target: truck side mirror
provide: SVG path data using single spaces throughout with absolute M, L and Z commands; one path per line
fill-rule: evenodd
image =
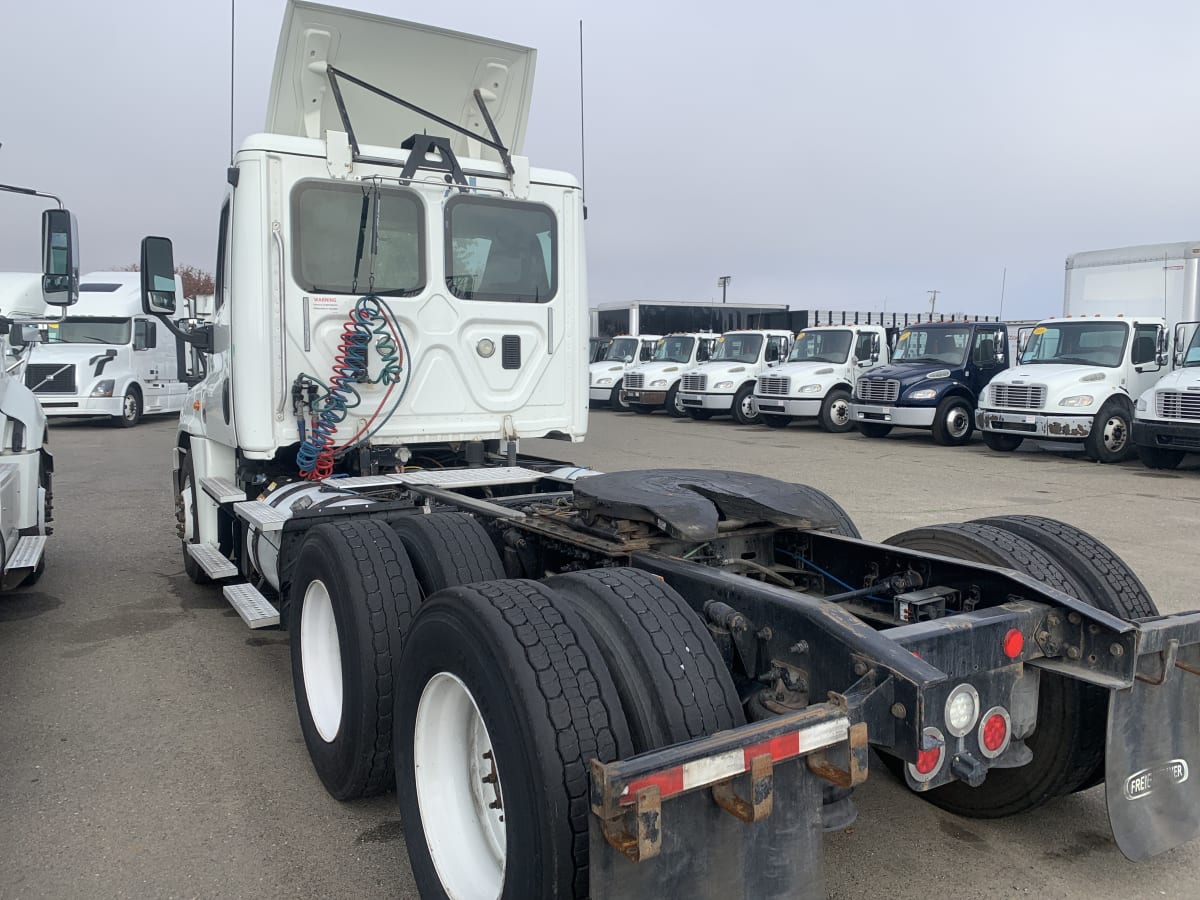
M 142 301 L 143 312 L 150 315 L 171 314 L 175 312 L 177 300 L 172 241 L 168 238 L 149 236 L 142 240 L 140 266 Z
M 44 343 L 44 336 L 36 324 L 26 324 L 12 323 L 9 330 L 8 335 L 10 345 L 15 348 L 22 348 L 30 344 Z
M 43 298 L 46 304 L 57 306 L 70 306 L 77 302 L 79 290 L 79 270 L 77 224 L 72 214 L 64 209 L 52 209 L 43 211 L 42 231 L 43 276 L 42 280 Z
M 1033 331 L 1033 326 L 1026 326 L 1018 329 L 1017 350 L 1016 358 L 1015 362 L 1018 364 Z

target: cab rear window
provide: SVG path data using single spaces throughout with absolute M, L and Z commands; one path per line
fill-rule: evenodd
M 543 303 L 553 299 L 557 289 L 557 251 L 556 222 L 553 212 L 543 205 L 475 196 L 463 195 L 449 199 L 445 206 L 446 284 L 455 297 L 467 300 Z

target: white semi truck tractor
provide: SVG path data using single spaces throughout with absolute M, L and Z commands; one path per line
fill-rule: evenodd
M 1158 469 L 1175 469 L 1188 453 L 1200 453 L 1200 322 L 1181 322 L 1176 325 L 1174 335 L 1173 368 L 1136 399 L 1132 436 L 1136 451 L 1141 461 L 1148 467 Z
M 658 340 L 649 359 L 628 369 L 624 375 L 623 401 L 636 413 L 648 414 L 662 407 L 672 417 L 687 417 L 688 413 L 681 401 L 679 393 L 683 373 L 709 358 L 717 341 L 717 336 L 711 333 L 696 332 L 670 334 Z
M 817 489 L 741 472 L 667 469 L 599 474 L 521 452 L 524 437 L 579 442 L 587 430 L 587 307 L 581 190 L 570 174 L 534 167 L 521 155 L 535 53 L 521 46 L 291 0 L 285 15 L 264 133 L 245 138 L 230 167 L 220 211 L 215 322 L 177 335 L 206 356 L 207 377 L 190 391 L 173 452 L 175 508 L 185 570 L 196 582 L 215 581 L 250 626 L 288 629 L 299 726 L 317 775 L 331 795 L 344 800 L 396 789 L 413 876 L 422 897 L 821 898 L 821 830 L 853 819 L 852 789 L 865 779 L 872 746 L 911 790 L 956 813 L 993 816 L 1026 810 L 1103 779 L 1115 835 L 1126 855 L 1141 860 L 1197 835 L 1200 780 L 1154 776 L 1155 789 L 1127 801 L 1121 787 L 1169 760 L 1200 766 L 1200 612 L 1157 618 L 1138 580 L 1105 547 L 1068 526 L 1026 516 L 910 530 L 879 544 L 863 540 L 842 508 Z M 168 323 L 177 300 L 170 240 L 150 236 L 142 246 L 143 307 Z M 264 745 L 263 766 L 282 757 Z
M 754 391 L 757 378 L 781 364 L 787 357 L 793 337 L 790 331 L 776 330 L 740 330 L 727 332 L 717 339 L 715 348 L 707 360 L 684 372 L 677 400 L 691 417 L 698 420 L 707 420 L 716 415 L 731 415 L 738 424 L 753 425 L 761 420 L 754 403 Z
M 0 273 L 0 338 L 4 343 L 0 373 L 0 591 L 36 584 L 46 569 L 46 538 L 52 533 L 54 460 L 50 452 L 47 419 L 33 391 L 25 383 L 29 355 L 34 346 L 46 339 L 47 311 L 70 306 L 77 301 L 79 281 L 77 226 L 72 214 L 61 206 L 44 212 L 42 218 L 43 274 Z M 33 190 L 0 185 L 1 190 L 36 196 L 51 196 Z M 37 290 L 30 288 L 36 278 Z
M 660 339 L 659 335 L 648 334 L 644 335 L 619 335 L 612 338 L 608 343 L 601 357 L 588 365 L 588 381 L 589 401 L 592 406 L 606 405 L 615 410 L 627 410 L 630 406 L 623 394 L 625 385 L 624 379 L 627 372 L 636 366 L 651 359 Z

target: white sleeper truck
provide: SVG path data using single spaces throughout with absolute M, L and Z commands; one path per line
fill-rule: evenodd
M 607 404 L 613 409 L 629 409 L 623 394 L 625 373 L 635 366 L 652 358 L 659 339 L 659 335 L 618 335 L 609 342 L 601 358 L 589 364 L 589 403 L 594 406 Z
M 754 425 L 761 420 L 754 403 L 754 391 L 757 377 L 785 361 L 791 346 L 792 334 L 788 331 L 760 330 L 729 331 L 717 339 L 716 347 L 707 361 L 699 364 L 682 375 L 679 402 L 693 419 L 706 420 L 715 415 L 729 414 L 741 425 Z
M 602 474 L 521 453 L 521 438 L 584 438 L 587 308 L 581 189 L 569 174 L 532 167 L 521 153 L 535 54 L 524 47 L 296 1 L 287 4 L 265 132 L 245 139 L 230 168 L 220 215 L 216 321 L 178 334 L 207 357 L 207 374 L 185 404 L 173 457 L 175 506 L 185 569 L 196 582 L 216 581 L 250 626 L 288 629 L 299 724 L 315 770 L 331 796 L 348 800 L 396 788 L 411 870 L 421 896 L 460 898 L 821 898 L 821 830 L 853 819 L 852 789 L 865 779 L 872 746 L 911 790 L 956 813 L 990 816 L 1020 812 L 1103 780 L 1120 849 L 1142 860 L 1200 832 L 1200 779 L 1176 776 L 1200 764 L 1200 612 L 1158 617 L 1139 582 L 1107 548 L 1068 526 L 1030 516 L 908 530 L 881 544 L 864 541 L 837 502 L 811 487 L 731 471 L 659 470 Z M 150 236 L 141 249 L 144 310 L 169 315 L 177 300 L 170 240 Z
M 674 333 L 658 340 L 650 359 L 632 367 L 624 374 L 624 401 L 635 413 L 648 414 L 661 407 L 672 417 L 685 417 L 689 414 L 681 402 L 679 391 L 683 372 L 710 358 L 718 338 L 713 333 Z
M 1067 261 L 1063 317 L 1038 322 L 1022 345 L 1017 366 L 997 375 L 985 389 L 976 415 L 985 443 L 993 450 L 1012 451 L 1026 439 L 1082 449 L 1089 458 L 1104 463 L 1125 461 L 1135 453 L 1132 432 L 1136 399 L 1155 383 L 1168 367 L 1168 335 L 1177 323 L 1200 319 L 1200 242 L 1129 247 L 1073 254 Z
M 107 416 L 118 426 L 133 427 L 147 414 L 179 413 L 187 396 L 186 348 L 178 346 L 172 334 L 160 324 L 157 317 L 142 312 L 140 278 L 137 272 L 95 272 L 82 277 L 79 288 L 79 302 L 62 318 L 49 324 L 47 342 L 35 349 L 25 372 L 26 383 L 38 396 L 47 417 Z M 182 298 L 182 281 L 177 276 L 176 294 Z
M 816 418 L 820 427 L 827 432 L 842 433 L 853 430 L 854 424 L 849 413 L 855 382 L 861 373 L 876 366 L 888 364 L 890 356 L 886 328 L 877 325 L 816 326 L 797 333 L 786 363 L 758 377 L 754 395 L 754 403 L 765 426 L 783 428 L 797 418 Z
M 1200 453 L 1200 322 L 1183 322 L 1176 325 L 1174 336 L 1173 368 L 1136 400 L 1132 437 L 1138 456 L 1147 467 L 1159 469 L 1175 469 L 1188 453 Z

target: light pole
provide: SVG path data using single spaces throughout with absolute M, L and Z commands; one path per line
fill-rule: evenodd
M 731 280 L 731 276 L 726 275 L 724 276 L 720 276 L 718 280 L 718 285 L 722 291 L 722 303 L 726 303 L 726 294 L 727 288 Z
M 942 291 L 938 290 L 930 290 L 926 292 L 930 295 L 930 302 L 931 320 L 935 312 L 937 296 Z

